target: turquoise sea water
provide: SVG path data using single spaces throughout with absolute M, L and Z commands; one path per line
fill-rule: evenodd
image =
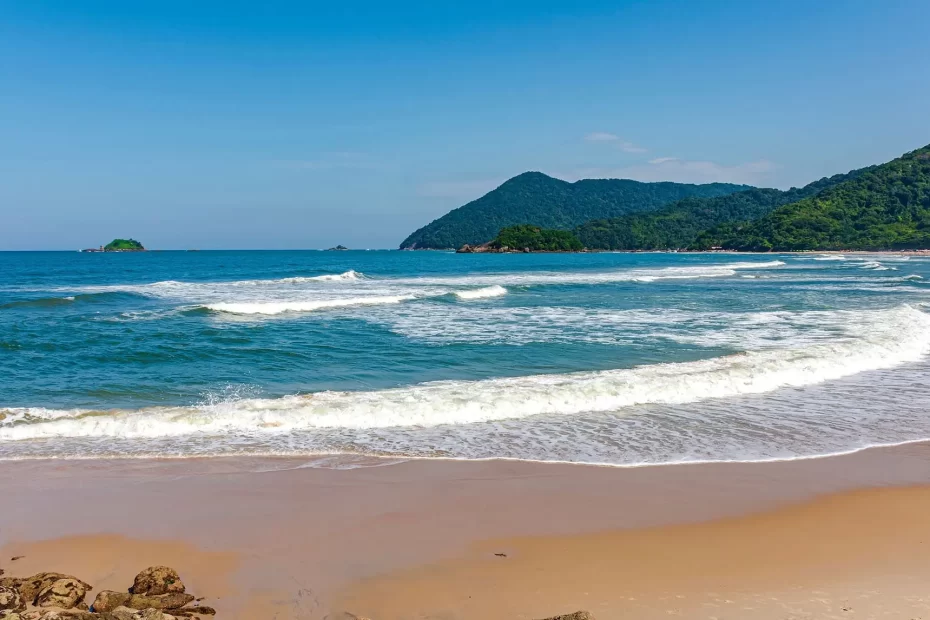
M 930 437 L 930 314 L 930 260 L 921 257 L 792 255 L 674 254 L 464 255 L 438 252 L 359 251 L 231 252 L 116 253 L 0 253 L 0 458 L 232 455 L 340 455 L 349 462 L 358 455 L 556 460 L 624 465 L 714 460 L 756 460 L 813 456 Z

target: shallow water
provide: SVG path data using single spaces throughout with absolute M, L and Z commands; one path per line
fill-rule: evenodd
M 468 255 L 436 252 L 302 252 L 0 253 L 0 451 L 0 458 L 154 456 L 249 454 L 356 455 L 557 460 L 625 465 L 715 460 L 761 460 L 815 456 L 930 437 L 930 370 L 929 259 L 900 256 L 664 254 Z

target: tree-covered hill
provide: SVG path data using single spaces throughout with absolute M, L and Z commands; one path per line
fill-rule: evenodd
M 725 223 L 747 221 L 762 217 L 778 207 L 800 200 L 853 177 L 862 171 L 854 171 L 844 175 L 837 175 L 814 182 L 802 188 L 793 188 L 787 191 L 756 188 L 712 198 L 688 198 L 651 212 L 630 214 L 616 218 L 586 222 L 574 231 L 588 249 L 614 250 L 659 250 L 689 248 L 702 232 Z
M 817 194 L 783 206 L 750 223 L 729 223 L 703 233 L 694 244 L 695 249 L 719 248 L 752 251 L 841 250 L 870 250 L 930 248 L 930 145 L 884 164 L 865 169 L 848 180 L 825 189 Z
M 537 226 L 529 225 L 517 225 L 502 229 L 494 239 L 488 244 L 492 247 L 499 249 L 508 248 L 516 250 L 526 250 L 538 252 L 555 252 L 578 251 L 583 250 L 583 245 L 576 235 L 570 231 L 551 229 L 543 229 Z
M 465 244 L 478 245 L 492 240 L 502 228 L 520 224 L 530 224 L 544 228 L 568 230 L 592 219 L 614 217 L 634 212 L 654 210 L 675 201 L 690 197 L 716 197 L 747 189 L 749 186 L 718 183 L 698 185 L 667 182 L 649 183 L 617 179 L 591 179 L 569 183 L 538 172 L 527 172 L 512 178 L 484 196 L 452 211 L 413 233 L 401 243 L 400 248 L 458 248 Z
M 145 249 L 141 243 L 133 239 L 115 239 L 104 247 L 104 251 L 141 251 Z

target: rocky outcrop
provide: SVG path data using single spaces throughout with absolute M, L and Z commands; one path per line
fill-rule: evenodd
M 21 593 L 15 587 L 0 586 L 0 612 L 5 611 L 15 612 L 24 611 L 26 608 L 26 603 Z
M 35 610 L 22 614 L 22 620 L 98 620 L 98 615 L 85 610 L 73 609 L 46 609 L 44 610 Z
M 139 595 L 160 595 L 172 593 L 185 593 L 185 587 L 178 574 L 174 569 L 164 566 L 154 566 L 144 570 L 136 576 L 132 587 L 130 591 L 134 594 Z
M 178 609 L 189 603 L 194 601 L 195 596 L 175 592 L 171 593 L 158 595 L 139 595 L 135 594 L 131 595 L 129 600 L 125 606 L 139 610 L 151 609 L 168 610 Z
M 488 243 L 479 245 L 473 245 L 465 244 L 455 252 L 458 253 L 508 253 L 512 251 L 509 247 L 495 247 Z
M 106 590 L 98 593 L 91 607 L 97 612 L 109 612 L 127 604 L 131 596 L 129 593 L 125 593 Z
M 544 619 L 542 620 L 595 620 L 594 616 L 590 612 L 584 611 L 578 611 L 573 613 L 556 616 Z
M 92 586 L 72 576 L 64 574 L 52 572 L 43 572 L 24 579 L 19 587 L 19 590 L 27 604 L 35 604 L 38 594 L 58 580 L 73 580 L 83 587 L 85 592 L 92 590 Z
M 65 609 L 71 609 L 83 601 L 89 586 L 81 581 L 71 578 L 63 578 L 55 581 L 40 591 L 36 596 L 34 604 L 39 607 L 55 607 Z
M 27 578 L 0 577 L 0 620 L 162 620 L 197 619 L 217 614 L 214 608 L 203 605 L 191 605 L 195 600 L 194 596 L 185 592 L 185 587 L 175 569 L 164 566 L 152 566 L 137 574 L 130 592 L 102 591 L 96 596 L 90 609 L 86 609 L 85 594 L 92 589 L 90 585 L 72 576 L 50 572 L 37 574 Z

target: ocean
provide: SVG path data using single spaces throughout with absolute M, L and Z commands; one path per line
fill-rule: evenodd
M 711 461 L 756 461 L 813 457 L 930 438 L 930 258 L 886 255 L 586 254 L 457 255 L 445 252 L 357 251 L 215 251 L 82 254 L 75 252 L 0 253 L 0 459 L 253 456 L 305 456 L 309 465 L 351 467 L 409 458 L 518 459 L 626 466 Z

